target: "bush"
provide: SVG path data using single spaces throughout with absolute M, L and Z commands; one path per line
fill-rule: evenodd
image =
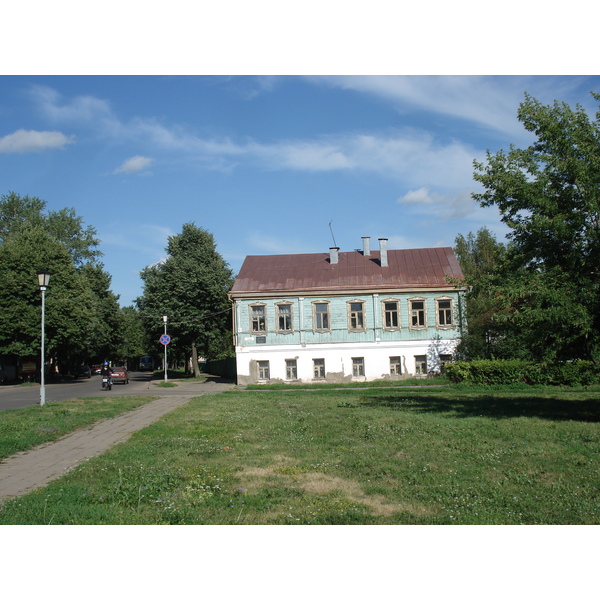
M 525 383 L 531 385 L 548 385 L 567 386 L 590 385 L 600 382 L 600 366 L 592 361 L 581 361 L 557 363 L 553 364 L 537 363 L 518 360 L 477 360 L 475 361 L 461 361 L 445 365 L 445 372 L 452 383 L 469 383 L 483 385 L 508 385 L 518 383 Z

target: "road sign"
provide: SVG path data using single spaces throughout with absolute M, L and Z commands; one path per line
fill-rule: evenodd
M 170 343 L 171 339 L 169 335 L 165 334 L 160 337 L 160 343 L 166 346 L 167 345 Z

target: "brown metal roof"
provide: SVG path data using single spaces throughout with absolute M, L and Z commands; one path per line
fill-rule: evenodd
M 448 247 L 403 250 L 387 250 L 388 267 L 380 267 L 380 251 L 371 251 L 370 256 L 366 256 L 360 251 L 340 252 L 338 264 L 330 264 L 330 253 L 247 256 L 231 291 L 232 296 L 256 293 L 280 293 L 341 292 L 348 290 L 362 290 L 452 287 L 445 277 L 459 278 L 463 275 L 453 250 Z

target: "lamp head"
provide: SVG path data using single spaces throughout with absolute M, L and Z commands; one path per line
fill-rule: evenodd
M 48 286 L 50 277 L 50 273 L 44 269 L 42 269 L 37 272 L 38 282 L 40 289 L 44 289 Z

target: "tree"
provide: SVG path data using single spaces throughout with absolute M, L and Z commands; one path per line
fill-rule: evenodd
M 118 306 L 117 297 L 109 291 L 110 277 L 97 260 L 101 255 L 93 226 L 85 227 L 73 209 L 45 212 L 46 203 L 39 198 L 19 195 L 13 192 L 0 198 L 0 276 L 3 284 L 0 290 L 0 355 L 10 356 L 14 359 L 36 357 L 40 344 L 40 293 L 37 284 L 36 270 L 46 268 L 51 274 L 50 288 L 46 296 L 46 331 L 47 353 L 65 372 L 78 362 L 98 356 L 108 356 L 119 345 Z
M 492 285 L 503 312 L 500 318 L 513 332 L 517 332 L 532 356 L 543 360 L 598 359 L 600 349 L 600 110 L 592 122 L 581 106 L 572 109 L 564 102 L 546 106 L 527 94 L 517 113 L 526 130 L 536 135 L 536 140 L 524 150 L 511 146 L 508 152 L 487 153 L 486 163 L 475 162 L 475 179 L 483 185 L 484 192 L 472 195 L 482 206 L 497 206 L 503 222 L 512 230 L 509 236 L 511 243 L 504 272 Z M 600 94 L 591 93 L 599 102 Z
M 464 359 L 482 359 L 503 356 L 506 352 L 511 353 L 511 349 L 506 347 L 506 333 L 500 329 L 497 315 L 500 310 L 496 296 L 490 288 L 490 281 L 502 270 L 507 250 L 506 246 L 497 240 L 487 228 L 483 227 L 476 234 L 470 233 L 465 237 L 461 233 L 456 237 L 454 250 L 464 275 L 464 280 L 459 283 L 468 287 L 466 295 L 466 311 L 468 326 L 457 352 Z
M 39 225 L 11 235 L 0 247 L 0 281 L 4 282 L 0 290 L 0 345 L 3 355 L 12 355 L 16 357 L 36 357 L 40 347 L 40 308 L 41 300 L 36 273 L 42 267 L 51 273 L 51 286 L 46 294 L 46 324 L 47 356 L 58 358 L 65 365 L 85 354 L 92 332 L 89 316 L 92 311 L 93 296 L 73 264 L 71 257 L 64 245 L 49 237 Z
M 230 336 L 230 306 L 227 295 L 233 283 L 233 275 L 227 264 L 216 250 L 216 244 L 211 233 L 190 223 L 183 224 L 182 233 L 168 238 L 167 258 L 162 262 L 144 269 L 140 275 L 144 283 L 144 293 L 136 302 L 145 325 L 154 339 L 158 340 L 163 328 L 162 314 L 168 316 L 168 331 L 173 343 L 168 347 L 174 350 L 185 348 L 196 376 L 199 376 L 198 359 L 198 350 L 206 357 L 216 358 L 215 348 L 222 354 L 225 346 L 231 347 Z
M 46 202 L 36 197 L 22 196 L 12 192 L 0 198 L 0 243 L 7 240 L 11 235 L 17 234 L 26 229 L 37 226 L 42 227 L 49 237 L 63 244 L 70 254 L 75 264 L 79 266 L 85 262 L 94 262 L 102 253 L 96 249 L 100 242 L 95 236 L 97 231 L 91 226 L 84 228 L 82 218 L 77 216 L 74 209 L 65 208 L 59 211 L 50 211 L 46 214 L 43 212 L 46 206 Z

